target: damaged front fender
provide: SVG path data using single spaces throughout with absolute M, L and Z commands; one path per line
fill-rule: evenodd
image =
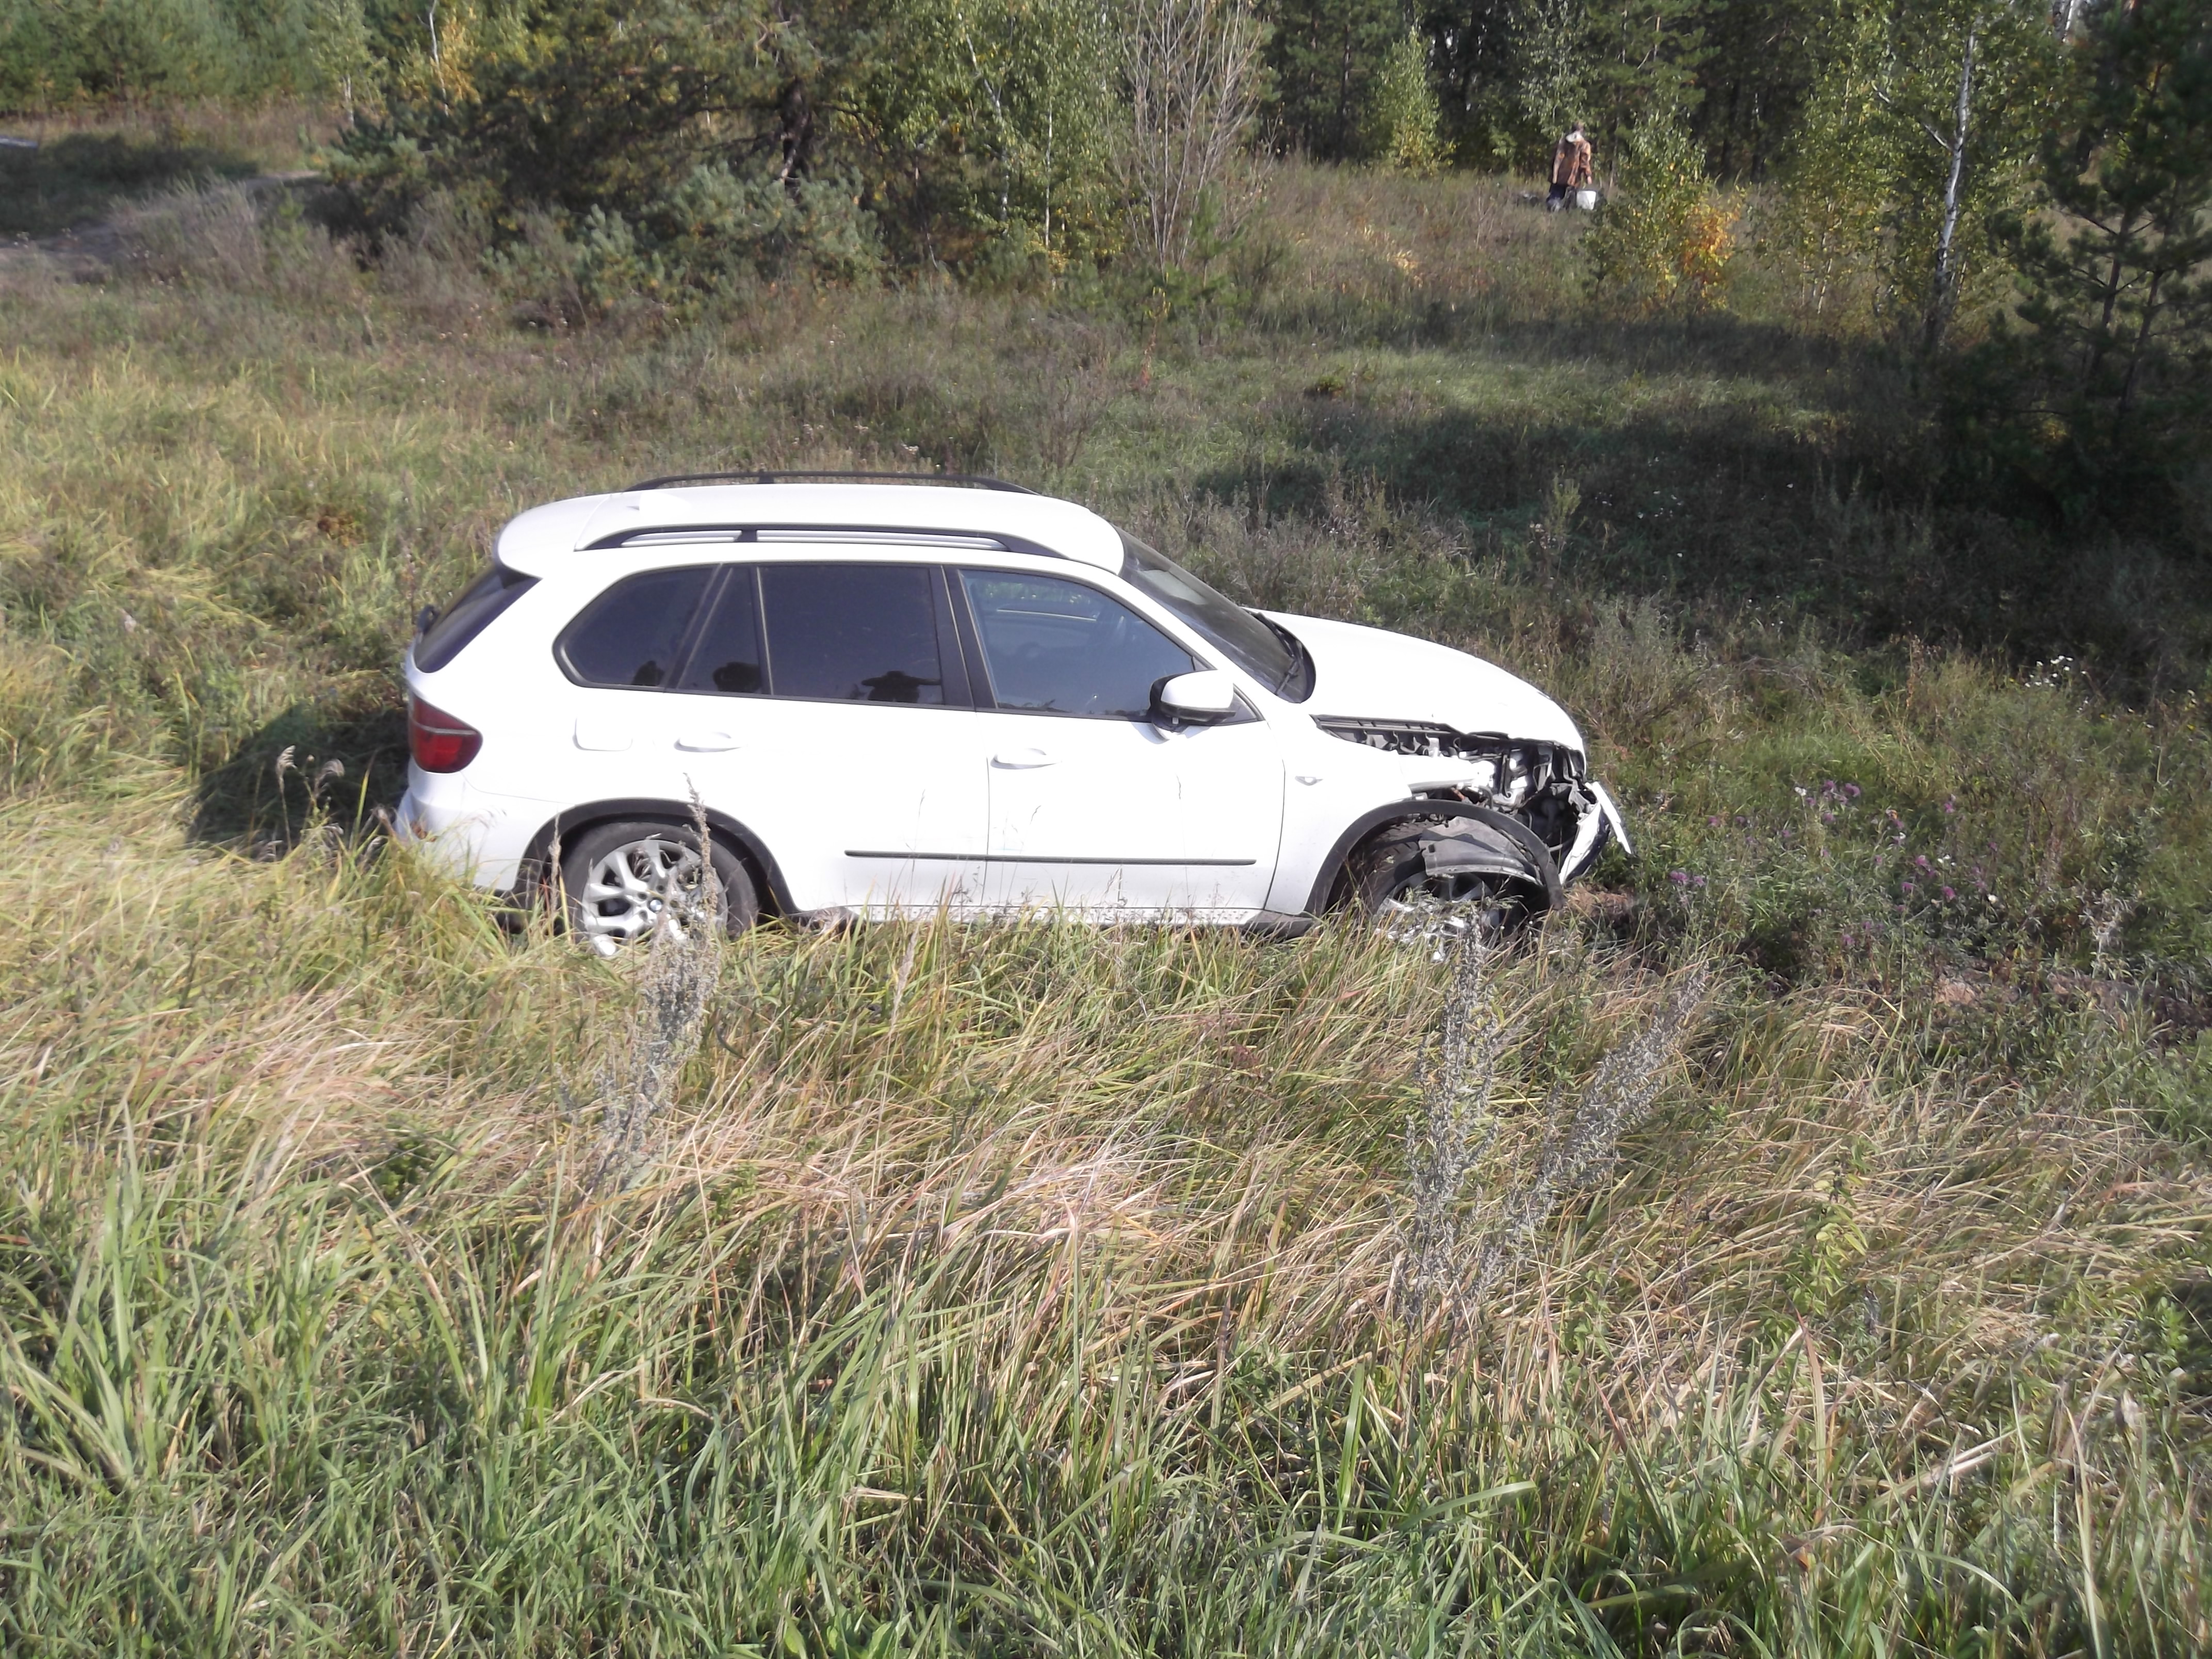
M 1340 740 L 1413 760 L 1460 762 L 1471 768 L 1469 781 L 1431 792 L 1435 797 L 1508 813 L 1538 836 L 1565 881 L 1571 883 L 1587 872 L 1608 844 L 1617 840 L 1625 851 L 1632 851 L 1622 816 L 1607 792 L 1589 775 L 1585 755 L 1577 745 L 1552 739 L 1515 737 L 1501 732 L 1462 732 L 1434 721 L 1318 715 L 1316 727 Z
M 1562 878 L 1559 866 L 1540 836 L 1513 817 L 1486 809 L 1468 808 L 1440 823 L 1421 839 L 1419 848 L 1425 870 L 1434 876 L 1480 875 L 1518 884 L 1542 892 L 1546 908 L 1558 906 L 1563 899 Z

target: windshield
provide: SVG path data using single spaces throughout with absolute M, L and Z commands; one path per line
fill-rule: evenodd
M 1159 552 L 1123 532 L 1121 538 L 1126 553 L 1121 575 L 1166 606 L 1273 693 L 1291 702 L 1302 702 L 1311 693 L 1314 677 L 1310 656 L 1291 632 L 1240 606 Z

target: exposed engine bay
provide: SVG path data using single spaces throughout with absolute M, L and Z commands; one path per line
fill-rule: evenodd
M 1528 826 L 1547 848 L 1563 874 L 1570 878 L 1594 859 L 1605 842 L 1601 813 L 1588 781 L 1585 757 L 1569 744 L 1513 738 L 1498 732 L 1462 732 L 1441 723 L 1322 715 L 1315 721 L 1320 728 L 1341 739 L 1407 757 L 1432 757 L 1471 763 L 1475 780 L 1465 787 L 1427 791 L 1442 803 L 1460 803 L 1510 815 Z

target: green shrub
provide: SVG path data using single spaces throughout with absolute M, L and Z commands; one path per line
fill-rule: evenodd
M 1723 304 L 1739 210 L 1735 198 L 1716 189 L 1705 170 L 1703 154 L 1677 116 L 1663 110 L 1637 125 L 1628 137 L 1619 196 L 1602 204 L 1584 243 L 1593 285 L 1601 295 L 1641 310 L 1670 307 L 1701 312 Z
M 433 194 L 443 193 L 490 229 L 493 270 L 535 316 L 564 320 L 678 306 L 749 275 L 800 272 L 849 280 L 877 263 L 872 222 L 848 179 L 808 168 L 790 142 L 775 160 L 777 131 L 790 140 L 792 78 L 818 62 L 803 38 L 764 26 L 689 0 L 657 0 L 641 8 L 580 0 L 546 9 L 519 42 L 489 46 L 466 66 L 465 94 L 433 87 L 393 96 L 386 112 L 341 137 L 332 168 L 366 228 L 387 240 L 398 234 Z
M 1441 110 L 1429 81 L 1427 46 L 1419 31 L 1409 31 L 1391 47 L 1377 79 L 1370 118 L 1375 134 L 1374 149 L 1386 166 L 1402 172 L 1425 176 L 1440 171 L 1449 156 L 1443 137 Z
M 0 109 L 48 107 L 88 99 L 236 97 L 252 99 L 320 89 L 313 45 L 319 26 L 314 7 L 331 0 L 0 0 Z

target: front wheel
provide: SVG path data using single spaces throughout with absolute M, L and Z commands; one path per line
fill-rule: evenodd
M 1391 824 L 1371 837 L 1351 855 L 1346 870 L 1352 896 L 1362 911 L 1384 923 L 1461 921 L 1494 942 L 1547 907 L 1545 892 L 1535 885 L 1493 874 L 1464 872 L 1431 872 L 1421 848 L 1423 839 L 1437 834 L 1437 823 L 1413 819 Z
M 609 957 L 665 924 L 681 934 L 706 923 L 708 908 L 697 834 L 691 827 L 651 822 L 617 823 L 595 826 L 562 852 L 560 866 L 566 924 L 595 951 Z M 725 928 L 732 936 L 753 927 L 759 915 L 758 895 L 750 874 L 732 850 L 710 835 L 708 848 Z

